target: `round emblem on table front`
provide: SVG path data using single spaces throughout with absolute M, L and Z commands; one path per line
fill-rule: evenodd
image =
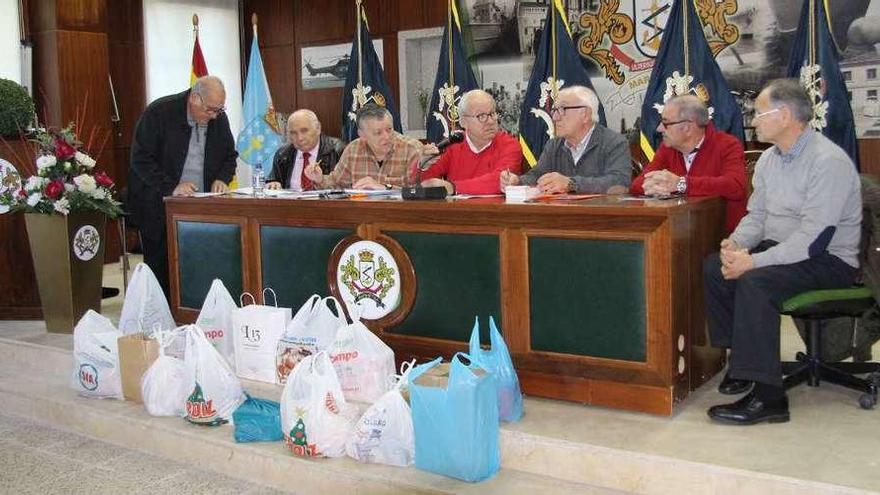
M 397 308 L 401 299 L 401 281 L 400 272 L 396 260 L 384 246 L 374 241 L 359 241 L 351 244 L 343 251 L 336 268 L 336 279 L 340 294 L 347 307 L 352 308 L 356 305 L 361 308 L 361 319 L 376 320 L 389 314 Z
M 97 255 L 100 245 L 100 235 L 97 229 L 91 225 L 84 225 L 76 231 L 72 243 L 73 250 L 78 259 L 84 261 L 88 261 L 92 259 Z

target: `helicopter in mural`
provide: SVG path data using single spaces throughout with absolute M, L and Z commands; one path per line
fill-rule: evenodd
M 306 62 L 305 67 L 311 76 L 317 76 L 321 74 L 329 74 L 338 79 L 345 79 L 347 75 L 350 59 L 350 54 L 344 54 L 333 62 L 326 66 L 318 67 L 313 66 L 310 61 Z

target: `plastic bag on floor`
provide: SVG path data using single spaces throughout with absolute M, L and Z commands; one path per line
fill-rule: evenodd
M 346 402 L 331 362 L 326 352 L 322 351 L 303 359 L 290 374 L 281 396 L 281 418 L 285 444 L 292 453 L 297 456 L 340 457 L 345 455 L 345 444 L 351 429 L 356 411 Z
M 315 293 L 303 304 L 287 325 L 285 330 L 278 343 L 276 351 L 276 381 L 280 384 L 284 384 L 288 375 L 303 358 L 316 353 L 330 348 L 340 327 L 345 326 L 347 322 L 340 303 L 332 296 L 323 299 Z M 333 308 L 328 304 L 333 301 Z
M 122 334 L 144 333 L 148 336 L 157 328 L 161 330 L 170 330 L 176 327 L 166 299 L 161 287 L 151 269 L 145 263 L 139 263 L 135 268 L 127 289 L 119 321 L 119 329 Z
M 407 384 L 408 376 L 412 363 L 403 362 L 401 375 L 396 384 L 369 407 L 355 424 L 353 432 L 346 444 L 346 451 L 349 456 L 360 462 L 367 463 L 380 463 L 404 467 L 413 464 L 415 446 L 411 411 L 409 405 L 401 394 L 401 389 Z
M 330 358 L 333 364 L 346 399 L 351 401 L 372 402 L 376 400 L 388 391 L 389 379 L 393 379 L 395 371 L 394 351 L 367 328 L 359 319 L 359 309 L 354 309 L 358 314 L 352 314 L 353 323 L 340 327 L 329 352 Z
M 174 341 L 176 332 L 170 331 L 165 331 L 154 334 L 159 342 L 159 356 L 141 378 L 141 392 L 145 408 L 150 415 L 157 416 L 169 416 L 186 417 L 186 400 L 192 390 L 188 372 L 184 361 L 166 354 L 164 349 Z
M 234 433 L 234 440 L 239 443 L 277 441 L 283 439 L 280 416 L 280 404 L 274 401 L 252 397 L 246 393 L 247 398 L 241 406 L 233 413 Z
M 201 327 L 209 340 L 224 357 L 230 365 L 234 365 L 233 321 L 233 317 L 238 307 L 220 279 L 214 279 L 201 308 L 196 324 Z
M 121 378 L 119 365 L 117 340 L 122 334 L 107 318 L 92 310 L 88 310 L 79 321 L 74 329 L 74 367 L 71 384 L 72 388 L 83 396 L 95 398 L 108 398 L 123 399 Z
M 207 338 L 201 328 L 196 325 L 189 325 L 186 329 L 186 345 L 185 362 L 187 369 L 189 390 L 191 391 L 185 402 L 186 414 L 185 418 L 194 424 L 213 426 L 227 423 L 232 417 L 233 412 L 244 402 L 245 396 L 241 384 L 228 364 Z
M 467 354 L 457 353 L 449 364 L 441 364 L 440 358 L 426 364 L 415 367 L 409 376 L 409 389 L 415 440 L 415 466 L 420 469 L 472 482 L 488 479 L 498 471 L 500 463 L 498 409 L 496 391 L 492 375 L 471 363 Z
M 476 317 L 470 340 L 469 353 L 474 363 L 492 374 L 497 388 L 499 412 L 499 420 L 508 422 L 517 421 L 523 416 L 523 399 L 517 374 L 512 362 L 506 343 L 497 328 L 493 317 L 490 316 L 489 321 L 491 347 L 487 350 L 483 350 L 480 345 L 479 321 Z

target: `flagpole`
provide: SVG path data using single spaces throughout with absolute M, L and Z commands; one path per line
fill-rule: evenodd
M 816 29 L 815 22 L 815 0 L 808 0 L 809 4 L 808 7 L 809 11 L 808 28 L 808 65 L 811 66 L 815 65 L 815 34 Z
M 556 2 L 560 0 L 553 0 L 552 6 L 550 4 L 551 12 L 551 27 L 550 25 L 551 33 L 550 39 L 551 45 L 551 75 L 553 82 L 551 88 L 551 97 L 554 102 L 558 96 L 557 73 L 557 48 L 556 43 L 557 39 L 556 34 L 556 25 L 555 18 L 557 13 L 556 10 Z
M 358 49 L 358 86 L 362 87 L 363 72 L 362 49 L 362 0 L 356 0 L 357 16 L 357 41 L 356 41 Z M 361 102 L 357 102 L 358 107 L 360 106 Z
M 452 25 L 452 19 L 453 11 L 452 2 L 456 0 L 448 0 L 447 5 L 448 9 L 447 16 L 447 41 L 448 63 L 449 85 L 450 88 L 454 86 L 455 81 L 454 72 L 453 47 L 452 38 L 453 38 Z M 450 133 L 455 130 L 455 121 L 450 118 Z
M 688 5 L 691 0 L 682 0 L 683 4 L 682 12 L 683 18 L 683 44 L 684 66 L 684 75 L 686 79 L 690 75 L 689 60 L 689 41 L 688 30 L 689 26 L 687 9 Z
M 251 18 L 254 38 L 257 38 L 258 32 L 257 23 L 258 25 L 258 18 L 256 13 L 253 13 Z

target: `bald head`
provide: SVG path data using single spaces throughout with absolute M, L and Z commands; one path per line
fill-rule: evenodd
M 479 148 L 483 147 L 493 140 L 496 135 L 500 130 L 496 108 L 496 103 L 492 95 L 482 89 L 475 89 L 465 93 L 460 99 L 458 105 L 460 124 L 473 144 Z
M 288 119 L 287 132 L 288 141 L 298 150 L 302 152 L 309 152 L 317 146 L 320 139 L 321 125 L 317 116 L 312 110 L 306 109 L 301 109 L 292 113 Z
M 188 110 L 191 117 L 198 123 L 203 125 L 216 118 L 225 111 L 225 101 L 226 95 L 224 86 L 222 82 L 218 77 L 209 75 L 198 78 L 192 88 L 190 94 L 188 102 Z

